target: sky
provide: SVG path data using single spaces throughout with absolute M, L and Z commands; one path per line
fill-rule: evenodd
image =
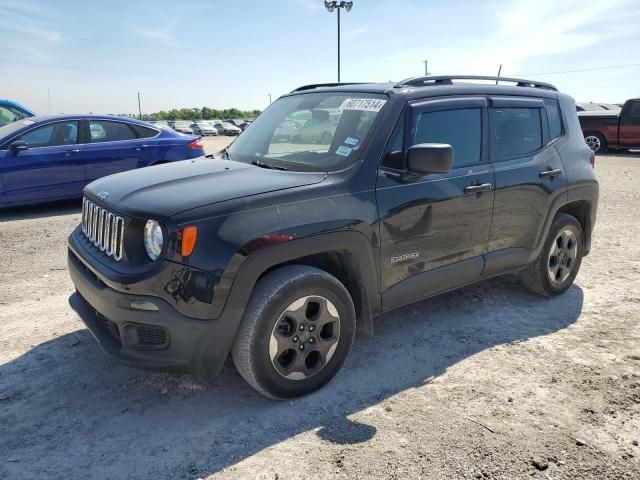
M 0 0 L 0 98 L 9 98 L 41 112 L 137 113 L 137 95 L 140 91 L 143 113 L 186 107 L 264 109 L 274 99 L 303 84 L 337 81 L 337 14 L 327 12 L 320 0 L 113 0 L 100 2 L 81 0 Z M 342 13 L 342 81 L 385 82 L 425 74 L 424 59 L 433 75 L 456 74 L 495 75 L 502 63 L 502 76 L 519 76 L 550 82 L 579 101 L 621 102 L 640 95 L 640 1 L 636 0 L 393 0 L 355 0 L 352 11 Z

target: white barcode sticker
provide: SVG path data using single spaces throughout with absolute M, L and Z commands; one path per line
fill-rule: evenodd
M 386 100 L 377 99 L 357 98 L 353 98 L 351 99 L 347 99 L 341 104 L 340 110 L 363 111 L 375 112 L 379 112 L 386 103 Z

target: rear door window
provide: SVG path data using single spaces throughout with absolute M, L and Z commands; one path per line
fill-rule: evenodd
M 498 161 L 521 157 L 533 153 L 542 148 L 541 108 L 491 108 L 489 112 L 491 125 L 492 159 Z

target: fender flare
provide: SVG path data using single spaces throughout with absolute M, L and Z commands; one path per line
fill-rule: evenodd
M 595 214 L 598 202 L 598 187 L 591 185 L 587 186 L 582 186 L 570 189 L 564 194 L 556 197 L 550 207 L 542 229 L 541 229 L 534 248 L 529 255 L 528 263 L 533 262 L 539 255 L 549 232 L 554 219 L 558 212 L 565 206 L 575 202 L 586 201 L 589 205 L 589 209 L 586 221 L 586 227 L 584 232 L 585 250 L 585 256 L 589 252 L 591 245 L 591 235 L 595 221 Z
M 381 311 L 381 298 L 379 292 L 379 276 L 374 254 L 374 247 L 364 234 L 353 231 L 334 232 L 314 235 L 263 248 L 248 256 L 239 266 L 225 303 L 224 310 L 243 311 L 260 276 L 269 269 L 301 257 L 317 254 L 335 252 L 341 253 L 346 261 L 349 274 L 353 276 L 359 291 L 361 306 L 358 322 L 358 330 L 371 336 L 373 332 L 373 318 Z

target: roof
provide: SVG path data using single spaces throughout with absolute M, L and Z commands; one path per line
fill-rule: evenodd
M 557 98 L 557 88 L 550 84 L 536 81 L 503 77 L 488 77 L 456 75 L 450 76 L 433 76 L 409 78 L 400 82 L 376 83 L 328 83 L 302 86 L 292 91 L 291 95 L 313 92 L 347 92 L 381 94 L 405 96 L 409 99 L 436 96 L 445 96 L 455 94 L 508 95 L 519 96 L 523 95 L 550 98 Z M 516 85 L 499 85 L 503 82 L 508 82 Z M 485 83 L 489 81 L 496 84 Z
M 616 118 L 620 116 L 622 110 L 593 110 L 589 111 L 578 111 L 577 114 L 580 117 L 607 117 Z
M 111 120 L 126 121 L 141 125 L 145 125 L 148 123 L 133 118 L 111 115 L 89 114 L 54 114 L 50 115 L 40 115 L 24 119 L 34 122 L 40 122 L 80 118 Z

